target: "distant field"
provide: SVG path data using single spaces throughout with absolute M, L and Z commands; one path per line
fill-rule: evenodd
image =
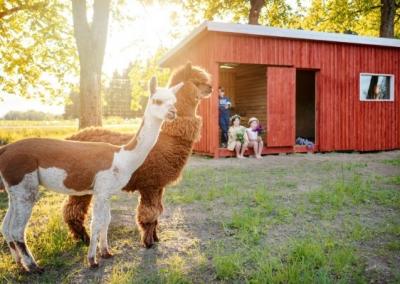
M 15 121 L 5 120 L 0 120 L 0 145 L 7 144 L 23 138 L 34 137 L 38 137 L 57 138 L 62 139 L 78 131 L 78 120 L 68 120 L 46 121 L 23 121 L 19 120 Z M 115 118 L 110 119 L 103 119 L 103 125 L 104 127 L 112 130 L 124 132 L 136 132 L 141 123 L 141 119 L 131 119 L 127 120 Z

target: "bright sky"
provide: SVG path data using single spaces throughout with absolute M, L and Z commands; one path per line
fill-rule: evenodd
M 115 69 L 122 70 L 128 65 L 130 61 L 140 58 L 146 59 L 154 55 L 159 46 L 164 46 L 170 48 L 174 46 L 180 39 L 191 31 L 193 27 L 187 25 L 187 20 L 181 12 L 181 8 L 175 4 L 162 6 L 157 5 L 149 6 L 145 6 L 139 1 L 126 1 L 126 6 L 123 12 L 132 16 L 134 20 L 121 24 L 111 21 L 110 25 L 103 70 L 110 77 Z M 15 96 L 3 96 L 3 100 L 0 100 L 0 117 L 4 116 L 8 111 L 12 110 L 23 111 L 32 109 L 59 114 L 64 112 L 64 105 L 52 105 L 44 104 L 39 101 L 29 100 Z M 288 2 L 292 7 L 296 7 L 296 0 L 289 0 Z M 175 39 L 171 36 L 171 32 L 180 35 Z M 308 4 L 311 0 L 302 1 Z

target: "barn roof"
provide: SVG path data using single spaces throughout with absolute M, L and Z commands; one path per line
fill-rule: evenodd
M 284 38 L 295 39 L 311 40 L 315 41 L 334 42 L 366 45 L 390 47 L 396 47 L 400 48 L 400 40 L 387 38 L 370 37 L 337 33 L 331 33 L 300 30 L 286 29 L 257 25 L 241 24 L 214 22 L 206 21 L 197 27 L 176 46 L 168 52 L 160 61 L 160 65 L 162 66 L 181 49 L 185 47 L 189 43 L 200 34 L 206 31 L 249 35 Z

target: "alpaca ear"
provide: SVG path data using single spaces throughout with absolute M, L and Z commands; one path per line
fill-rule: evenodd
M 179 90 L 183 87 L 184 83 L 182 82 L 179 83 L 169 89 L 176 95 Z
M 149 88 L 151 96 L 156 93 L 157 85 L 157 80 L 155 76 L 153 76 L 150 80 L 149 84 Z
M 184 79 L 185 81 L 191 78 L 192 66 L 192 64 L 189 60 L 186 64 L 184 71 Z

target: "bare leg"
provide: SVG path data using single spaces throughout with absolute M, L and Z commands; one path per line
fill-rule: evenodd
M 69 196 L 67 201 L 64 205 L 63 214 L 64 220 L 67 224 L 72 234 L 75 239 L 80 239 L 84 244 L 89 245 L 90 239 L 85 227 L 84 228 L 84 223 L 91 203 L 92 195 L 86 195 L 82 196 Z
M 237 141 L 235 145 L 236 157 L 239 158 L 240 158 L 240 151 L 241 143 Z
M 137 214 L 136 221 L 141 234 L 141 242 L 145 247 L 149 248 L 153 246 L 154 242 L 158 241 L 157 230 L 158 221 L 157 219 L 162 212 L 163 208 L 162 201 L 163 189 L 156 189 L 151 191 L 149 190 L 144 190 L 140 192 L 141 194 L 139 201 L 139 204 L 137 208 Z
M 257 158 L 260 159 L 262 158 L 261 154 L 263 150 L 263 141 L 259 141 L 258 143 L 258 147 Z
M 256 156 L 257 159 L 258 156 L 258 143 L 256 142 L 252 142 L 253 147 L 255 156 Z
M 246 150 L 248 146 L 248 143 L 246 142 L 245 141 L 243 145 L 242 146 L 240 154 L 242 158 L 243 156 L 244 158 L 244 153 Z

